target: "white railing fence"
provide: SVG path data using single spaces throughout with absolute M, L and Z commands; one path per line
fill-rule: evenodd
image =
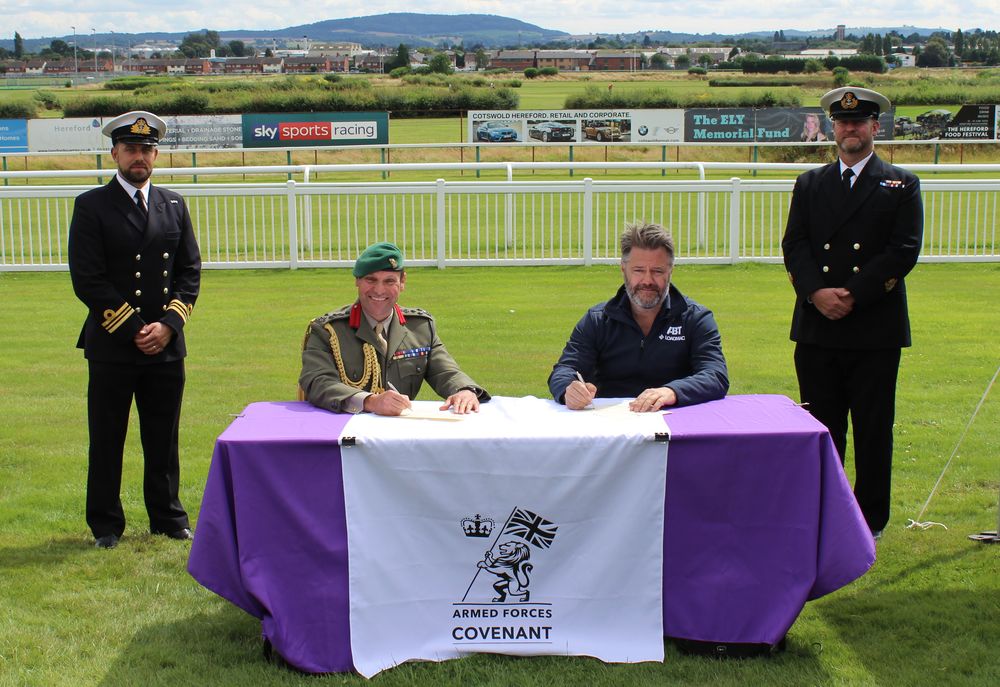
M 381 239 L 398 243 L 413 266 L 594 264 L 617 261 L 617 238 L 626 223 L 642 219 L 662 224 L 674 233 L 679 261 L 715 263 L 780 262 L 780 245 L 794 181 L 734 177 L 728 180 L 595 180 L 531 181 L 515 179 L 511 168 L 506 180 L 345 183 L 298 181 L 263 183 L 167 184 L 187 199 L 206 268 L 315 267 L 349 267 L 362 248 Z M 922 181 L 925 221 L 922 261 L 1000 261 L 997 233 L 1000 179 L 926 179 Z M 75 196 L 92 186 L 28 186 L 0 187 L 0 271 L 67 270 L 66 242 Z M 236 167 L 229 174 L 246 172 Z

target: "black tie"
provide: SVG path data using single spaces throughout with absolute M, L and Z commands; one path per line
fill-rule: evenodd
M 849 194 L 852 187 L 851 180 L 854 175 L 854 172 L 852 168 L 846 168 L 842 174 L 842 180 L 843 186 L 845 193 Z
M 147 209 L 144 197 L 140 189 L 135 192 L 135 198 L 136 204 L 140 211 L 145 218 L 147 215 Z

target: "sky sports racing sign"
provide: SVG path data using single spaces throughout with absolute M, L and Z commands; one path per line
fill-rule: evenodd
M 351 112 L 347 113 L 300 113 L 243 115 L 243 148 L 281 148 L 388 144 L 388 112 Z

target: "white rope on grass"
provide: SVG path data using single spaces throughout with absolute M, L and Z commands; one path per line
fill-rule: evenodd
M 955 457 L 961 444 L 990 391 L 1000 372 L 1000 367 L 999 365 L 972 414 L 955 447 L 952 453 L 930 493 L 924 505 L 916 519 L 908 519 L 907 529 L 918 529 L 925 530 L 935 525 L 940 525 L 946 529 L 948 528 L 941 523 L 931 522 L 922 522 L 920 519 L 928 507 L 946 472 L 952 461 Z

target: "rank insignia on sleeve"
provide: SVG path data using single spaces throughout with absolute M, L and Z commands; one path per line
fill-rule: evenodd
M 124 322 L 136 312 L 126 301 L 116 310 L 106 309 L 103 313 L 104 319 L 101 326 L 110 334 L 115 332 L 121 325 Z
M 900 180 L 890 180 L 889 179 L 880 181 L 880 186 L 888 188 L 899 189 L 905 186 L 904 182 Z
M 894 278 L 890 278 L 885 282 L 884 286 L 887 293 L 891 291 L 895 286 L 898 280 Z

